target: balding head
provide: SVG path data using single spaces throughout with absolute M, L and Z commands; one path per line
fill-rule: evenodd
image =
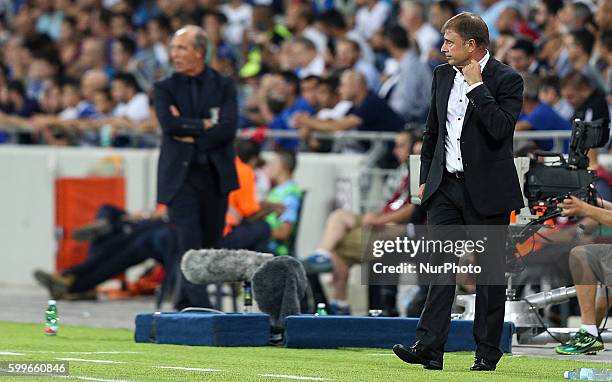
M 173 63 L 177 72 L 193 76 L 199 74 L 204 68 L 204 62 L 206 55 L 208 43 L 208 39 L 206 33 L 201 27 L 194 25 L 187 25 L 176 31 L 171 42 L 170 52 Z
M 187 34 L 191 40 L 194 48 L 205 53 L 208 45 L 208 37 L 204 29 L 196 25 L 188 25 L 181 28 L 175 32 L 174 37 L 176 37 L 180 35 Z
M 354 102 L 358 99 L 367 95 L 368 89 L 366 80 L 363 74 L 354 69 L 344 70 L 340 79 L 340 85 L 339 92 L 343 100 Z
M 83 95 L 86 99 L 91 101 L 95 93 L 108 87 L 109 83 L 109 78 L 103 70 L 92 69 L 85 72 L 81 79 L 81 90 Z

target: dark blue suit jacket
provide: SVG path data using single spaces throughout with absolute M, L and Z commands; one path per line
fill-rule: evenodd
M 222 196 L 239 187 L 234 162 L 233 141 L 237 132 L 238 117 L 237 94 L 233 80 L 223 76 L 208 67 L 198 76 L 200 81 L 197 107 L 193 108 L 189 76 L 177 73 L 154 84 L 154 103 L 156 114 L 162 130 L 162 139 L 158 166 L 157 189 L 157 201 L 166 204 L 170 203 L 186 179 L 190 164 L 198 154 L 205 154 L 218 178 L 219 192 Z M 210 119 L 212 108 L 219 108 L 218 123 L 212 128 L 207 130 L 203 129 L 203 119 Z M 176 140 L 175 136 L 181 137 L 194 136 L 195 144 L 182 143 Z M 180 117 L 174 117 L 169 109 L 172 104 L 180 110 Z

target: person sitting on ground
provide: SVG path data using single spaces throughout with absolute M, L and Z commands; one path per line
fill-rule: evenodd
M 94 288 L 98 285 L 123 272 L 130 267 L 151 258 L 155 259 L 166 267 L 170 264 L 175 240 L 175 235 L 166 218 L 165 209 L 159 209 L 150 216 L 139 214 L 130 215 L 117 207 L 106 205 L 100 208 L 96 217 L 96 221 L 75 232 L 76 238 L 89 241 L 90 245 L 87 259 L 83 262 L 62 272 L 50 273 L 43 270 L 35 270 L 34 277 L 38 283 L 47 289 L 52 299 L 58 300 L 63 299 L 72 300 L 85 298 L 90 299 L 96 296 Z
M 410 221 L 415 215 L 416 206 L 410 203 L 409 192 L 409 178 L 407 162 L 410 153 L 417 154 L 421 151 L 417 148 L 417 140 L 412 141 L 411 134 L 408 130 L 404 130 L 395 137 L 395 147 L 393 152 L 400 164 L 395 174 L 389 181 L 393 183 L 393 192 L 387 200 L 385 206 L 377 212 L 360 215 L 348 210 L 338 209 L 332 212 L 328 217 L 323 234 L 317 248 L 314 253 L 304 260 L 304 265 L 308 273 L 318 273 L 333 270 L 334 298 L 330 307 L 334 314 L 350 315 L 350 308 L 347 299 L 347 286 L 350 267 L 361 262 L 364 239 L 364 228 L 375 226 L 391 224 L 404 224 Z
M 571 272 L 575 285 L 580 311 L 582 325 L 578 332 L 566 343 L 555 348 L 556 353 L 565 355 L 590 354 L 604 350 L 604 344 L 597 327 L 603 320 L 612 301 L 612 297 L 605 289 L 612 285 L 612 244 L 588 244 L 575 247 L 571 250 L 569 259 Z M 601 199 L 597 200 L 600 207 L 591 205 L 573 196 L 559 204 L 564 216 L 580 216 L 590 218 L 605 226 L 612 226 L 612 203 Z M 598 283 L 602 283 L 605 293 L 598 294 Z

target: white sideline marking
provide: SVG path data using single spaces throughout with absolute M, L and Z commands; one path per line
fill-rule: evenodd
M 371 353 L 367 355 L 374 356 L 391 356 L 396 354 L 393 353 Z
M 53 353 L 68 354 L 81 354 L 85 355 L 102 354 L 114 354 L 112 355 L 119 354 L 139 354 L 143 352 L 138 352 L 128 351 L 124 352 L 118 351 L 99 351 L 97 352 L 55 352 Z
M 140 354 L 143 352 L 129 351 L 89 351 L 91 352 L 83 351 L 45 351 L 41 350 L 39 351 L 26 351 L 26 353 L 34 353 L 57 354 L 81 354 L 85 355 L 100 354 Z
M 0 355 L 7 355 L 18 356 L 27 355 L 24 353 L 20 353 L 4 351 L 0 351 Z
M 75 378 L 81 380 L 90 381 L 109 382 L 130 382 L 132 381 L 126 380 L 106 379 L 98 378 L 83 376 L 71 376 L 71 378 Z
M 54 375 L 44 375 L 47 377 L 55 378 L 70 379 L 74 378 L 75 379 L 85 380 L 89 381 L 110 382 L 133 382 L 129 380 L 104 379 L 84 376 L 76 376 Z M 9 370 L 7 369 L 0 369 L 0 371 L 5 372 L 9 372 Z M 24 376 L 36 376 L 33 374 L 24 374 Z
M 135 381 L 129 380 L 128 380 L 106 379 L 93 377 L 86 376 L 64 375 L 48 375 L 48 377 L 56 378 L 69 379 L 75 379 L 91 381 L 110 382 L 133 382 Z
M 333 379 L 314 377 L 295 376 L 287 375 L 266 374 L 259 374 L 259 376 L 274 378 L 279 378 L 297 380 L 321 381 L 332 381 Z
M 101 363 L 120 364 L 126 364 L 127 362 L 114 361 L 110 360 L 93 360 L 89 359 L 71 358 L 56 358 L 57 360 L 68 361 L 88 362 L 93 363 Z
M 213 372 L 219 372 L 224 371 L 219 369 L 203 368 L 183 367 L 169 366 L 151 366 L 155 368 L 166 369 L 172 369 L 177 370 L 192 371 Z

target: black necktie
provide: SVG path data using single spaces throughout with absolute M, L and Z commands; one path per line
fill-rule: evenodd
M 189 82 L 190 84 L 191 104 L 193 113 L 193 117 L 197 117 L 198 108 L 199 104 L 198 100 L 199 90 L 199 80 L 195 77 L 191 77 Z

